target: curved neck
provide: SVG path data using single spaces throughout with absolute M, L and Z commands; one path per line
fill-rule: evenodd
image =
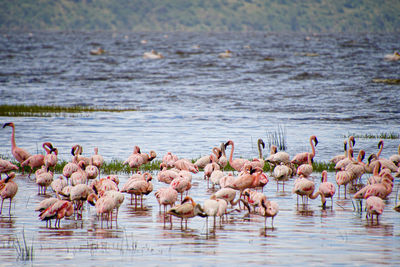
M 233 157 L 234 147 L 234 143 L 232 142 L 230 142 L 231 148 L 230 157 L 229 158 L 229 162 L 232 168 Z
M 315 147 L 313 141 L 312 137 L 311 139 L 310 137 L 310 143 L 312 151 L 311 156 L 312 154 L 312 159 L 315 155 Z
M 16 146 L 15 137 L 15 129 L 14 125 L 10 126 L 12 127 L 11 142 L 12 148 L 13 150 Z
M 381 153 L 383 149 L 383 141 L 379 143 L 379 150 L 377 154 L 376 155 L 379 160 L 379 158 Z
M 259 158 L 262 159 L 263 159 L 262 152 L 262 143 L 260 142 L 258 142 L 258 146 Z

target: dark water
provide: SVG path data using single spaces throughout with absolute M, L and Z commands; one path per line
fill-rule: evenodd
M 240 34 L 184 33 L 33 33 L 3 33 L 0 37 L 0 104 L 81 105 L 115 108 L 137 108 L 139 112 L 110 113 L 105 112 L 75 116 L 1 118 L 3 122 L 14 121 L 16 125 L 16 142 L 33 153 L 40 152 L 42 142 L 50 141 L 60 150 L 60 158 L 70 160 L 70 146 L 80 143 L 88 156 L 96 145 L 106 160 L 127 158 L 136 144 L 144 151 L 155 150 L 160 158 L 169 150 L 180 157 L 195 158 L 210 153 L 212 147 L 230 139 L 235 141 L 235 157 L 251 158 L 257 156 L 256 141 L 260 137 L 267 141 L 269 133 L 276 132 L 279 126 L 286 130 L 287 151 L 292 155 L 309 150 L 308 138 L 315 134 L 319 139 L 316 161 L 326 161 L 341 152 L 344 136 L 350 133 L 360 134 L 399 133 L 400 113 L 399 86 L 372 82 L 373 78 L 399 78 L 400 62 L 384 61 L 384 56 L 399 48 L 400 36 L 385 34 L 310 35 L 257 33 Z M 149 211 L 135 212 L 126 200 L 121 209 L 118 229 L 100 229 L 93 210 L 85 211 L 83 221 L 64 221 L 60 230 L 47 230 L 37 218 L 33 208 L 43 198 L 36 195 L 36 185 L 22 177 L 16 177 L 20 190 L 13 205 L 12 218 L 1 216 L 2 248 L 0 252 L 5 264 L 14 265 L 17 257 L 12 241 L 24 227 L 29 242 L 34 242 L 35 252 L 34 264 L 54 264 L 52 255 L 57 255 L 61 265 L 85 263 L 106 266 L 135 262 L 156 265 L 171 264 L 199 265 L 214 264 L 265 264 L 292 265 L 295 258 L 299 264 L 320 265 L 333 260 L 332 264 L 382 265 L 399 265 L 399 215 L 392 210 L 396 197 L 391 194 L 379 225 L 372 225 L 352 209 L 351 200 L 336 200 L 333 210 L 321 211 L 316 200 L 305 210 L 296 206 L 296 197 L 291 194 L 292 184 L 288 184 L 286 193 L 277 192 L 273 180 L 266 188 L 266 195 L 279 203 L 281 210 L 275 222 L 276 228 L 265 235 L 262 217 L 253 216 L 249 222 L 241 220 L 242 214 L 232 214 L 230 222 L 210 236 L 205 233 L 205 222 L 201 217 L 192 220 L 188 231 L 181 231 L 176 220 L 173 230 L 164 229 L 153 194 L 146 201 Z M 200 173 L 193 178 L 197 183 L 190 193 L 200 202 L 209 197 Z M 378 139 L 359 139 L 354 150 L 364 149 L 369 154 L 377 151 Z M 10 128 L 5 128 L 0 135 L 0 154 L 10 156 Z M 398 139 L 385 140 L 384 158 L 397 153 Z M 153 49 L 165 55 L 161 60 L 144 59 L 142 54 Z M 106 50 L 105 55 L 91 56 L 89 51 L 100 46 Z M 230 58 L 219 58 L 218 54 L 229 48 L 234 55 Z M 155 188 L 163 186 L 155 182 Z

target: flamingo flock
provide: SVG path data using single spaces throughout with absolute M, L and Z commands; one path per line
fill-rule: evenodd
M 36 209 L 39 219 L 46 222 L 46 227 L 52 227 L 51 221 L 55 220 L 54 227 L 60 227 L 60 221 L 67 217 L 82 218 L 82 214 L 89 204 L 94 207 L 102 227 L 104 221 L 112 227 L 113 222 L 117 223 L 119 207 L 124 203 L 124 195 L 130 195 L 130 205 L 136 209 L 147 210 L 146 198 L 156 197 L 165 227 L 167 221 L 173 227 L 173 216 L 181 219 L 181 229 L 185 220 L 185 230 L 189 219 L 198 216 L 205 218 L 208 233 L 208 217 L 212 217 L 214 230 L 219 217 L 219 225 L 223 224 L 228 214 L 232 212 L 240 212 L 246 208 L 248 212 L 246 216 L 259 216 L 265 218 L 264 226 L 267 230 L 267 218 L 272 218 L 271 226 L 274 230 L 273 220 L 279 214 L 279 199 L 272 200 L 267 196 L 270 192 L 264 192 L 264 187 L 270 180 L 275 178 L 279 192 L 278 182 L 282 183 L 293 178 L 294 184 L 291 192 L 297 196 L 297 207 L 301 196 L 302 207 L 308 207 L 308 200 L 321 199 L 321 209 L 326 209 L 326 199 L 330 197 L 332 210 L 335 203 L 333 199 L 337 190 L 337 199 L 340 199 L 340 186 L 344 185 L 344 196 L 346 200 L 348 191 L 354 191 L 352 198 L 358 203 L 362 212 L 362 200 L 365 200 L 366 218 L 372 222 L 375 215 L 377 224 L 385 206 L 384 200 L 394 191 L 394 177 L 399 176 L 400 146 L 398 153 L 387 159 L 380 157 L 384 146 L 384 140 L 378 141 L 378 152 L 373 154 L 364 162 L 365 150 L 361 150 L 356 160 L 353 155 L 355 142 L 354 136 L 344 141 L 344 153 L 333 157 L 331 162 L 335 164 L 336 173 L 334 178 L 337 186 L 328 180 L 328 171 L 322 171 L 320 184 L 316 184 L 313 166 L 318 140 L 314 134 L 309 140 L 311 151 L 300 153 L 291 158 L 286 151 L 278 151 L 275 145 L 270 146 L 270 154 L 265 160 L 262 151 L 266 146 L 260 138 L 257 142 L 258 155 L 251 160 L 238 157 L 234 158 L 235 143 L 232 139 L 213 148 L 208 155 L 203 156 L 195 162 L 179 157 L 171 152 L 163 155 L 158 174 L 141 171 L 140 167 L 156 158 L 157 154 L 153 149 L 147 154 L 141 152 L 140 146 L 134 146 L 133 153 L 123 162 L 132 169 L 132 174 L 124 184 L 119 183 L 118 174 L 99 175 L 104 161 L 96 146 L 93 156 L 84 156 L 82 146 L 74 145 L 71 150 L 72 158 L 63 168 L 62 175 L 54 179 L 54 170 L 58 160 L 58 150 L 49 142 L 43 142 L 44 154 L 32 154 L 17 146 L 15 140 L 15 126 L 12 122 L 2 125 L 11 127 L 11 152 L 18 164 L 16 165 L 7 160 L 0 159 L 0 174 L 6 174 L 6 178 L 0 180 L 1 214 L 4 200 L 9 199 L 9 215 L 11 215 L 11 203 L 18 190 L 18 185 L 14 182 L 19 167 L 29 166 L 28 178 L 34 173 L 36 183 L 38 187 L 38 195 L 45 196 Z M 196 196 L 192 195 L 193 179 L 202 169 L 203 173 L 201 180 L 207 180 L 207 190 L 213 193 L 201 203 L 195 201 Z M 228 163 L 235 170 L 230 172 L 224 170 Z M 270 164 L 270 174 L 264 171 L 265 164 Z M 226 150 L 230 146 L 230 155 L 226 158 Z M 157 183 L 159 188 L 154 191 L 153 183 Z M 367 173 L 371 177 L 364 178 Z M 51 193 L 46 189 L 51 187 Z

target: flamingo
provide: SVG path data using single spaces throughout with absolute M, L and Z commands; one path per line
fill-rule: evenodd
M 99 174 L 99 170 L 97 166 L 93 164 L 93 157 L 91 157 L 90 160 L 90 164 L 85 168 L 85 172 L 87 175 L 87 179 L 95 179 Z
M 312 161 L 312 157 L 310 153 L 308 155 L 308 159 L 307 163 L 301 164 L 297 169 L 297 175 L 300 176 L 302 175 L 303 176 L 306 178 L 310 176 L 313 170 Z
M 143 195 L 148 195 L 153 190 L 153 186 L 151 182 L 152 178 L 151 174 L 147 172 L 143 174 L 145 180 L 133 180 L 129 182 L 129 181 L 125 184 L 121 190 L 122 193 L 126 193 L 131 194 L 131 205 L 132 203 L 132 196 L 135 195 L 135 209 L 137 206 L 137 196 L 140 196 L 141 208 L 143 208 Z
M 353 174 L 348 171 L 338 171 L 335 176 L 336 183 L 338 184 L 338 198 L 340 198 L 340 186 L 343 185 L 344 185 L 344 190 L 345 198 L 346 200 L 346 195 L 347 191 L 346 188 L 348 183 L 350 183 L 353 179 Z
M 23 162 L 22 161 L 21 167 L 29 166 L 30 167 L 30 171 L 28 175 L 29 178 L 32 172 L 35 168 L 40 168 L 45 164 L 44 160 L 45 156 L 41 154 L 34 154 L 36 155 L 32 155 L 27 159 Z
M 84 171 L 85 167 L 85 163 L 84 161 L 80 161 L 78 164 L 78 168 L 79 167 L 77 171 L 71 174 L 70 178 L 71 182 L 71 185 L 74 186 L 78 184 L 86 184 L 88 181 L 87 173 Z
M 43 221 L 46 221 L 46 228 L 48 225 L 48 221 L 50 221 L 50 228 L 51 226 L 51 221 L 52 219 L 56 219 L 55 226 L 56 228 L 58 224 L 58 229 L 60 226 L 60 222 L 62 218 L 71 216 L 72 215 L 74 210 L 73 207 L 72 203 L 66 200 L 57 200 L 57 201 L 39 214 L 39 218 Z
M 218 161 L 218 163 L 222 168 L 222 170 L 224 170 L 228 162 L 227 159 L 226 155 L 225 144 L 223 143 L 222 142 L 220 146 L 221 154 L 221 155 Z
M 348 171 L 350 174 L 352 178 L 351 180 L 354 181 L 358 179 L 361 179 L 361 177 L 365 172 L 365 163 L 362 162 L 364 158 L 365 154 L 365 152 L 364 150 L 360 150 L 357 158 L 357 162 L 352 162 L 348 164 L 345 168 L 345 171 Z
M 167 215 L 168 214 L 181 218 L 181 226 L 182 228 L 182 223 L 185 218 L 185 229 L 187 229 L 187 223 L 188 219 L 197 216 L 205 217 L 206 216 L 200 204 L 195 203 L 193 199 L 191 197 L 187 196 L 186 196 L 181 203 L 181 204 L 173 206 L 172 208 L 167 211 Z M 171 223 L 171 228 L 172 226 L 172 217 L 170 221 Z
M 35 210 L 36 211 L 37 211 L 41 212 L 45 210 L 52 205 L 57 201 L 59 200 L 59 199 L 52 197 L 44 199 L 40 202 Z
M 254 161 L 251 162 L 251 166 L 254 168 L 258 167 L 262 169 L 264 168 L 265 162 L 263 158 L 262 151 L 263 148 L 265 148 L 265 145 L 262 139 L 258 139 L 257 143 L 258 147 L 259 157 L 252 160 Z
M 80 161 L 84 161 L 85 165 L 86 166 L 90 164 L 90 158 L 88 157 L 82 156 L 83 150 L 82 146 L 77 144 L 78 145 L 73 146 L 72 150 L 76 153 L 72 153 L 72 151 L 70 152 L 74 155 L 75 154 L 77 156 L 77 160 L 78 162 Z
M 290 162 L 290 156 L 287 152 L 283 151 L 277 151 L 277 146 L 273 145 L 271 145 L 270 150 L 270 156 L 265 160 L 268 162 L 273 165 L 277 165 L 282 163 L 286 164 Z
M 379 217 L 383 212 L 385 206 L 384 201 L 380 198 L 375 196 L 371 196 L 367 198 L 366 203 L 366 209 L 367 211 L 366 218 L 371 217 L 371 222 L 373 222 L 373 216 L 376 215 L 376 220 L 378 224 Z
M 155 151 L 150 149 L 149 154 L 144 153 L 140 153 L 140 154 L 143 159 L 143 164 L 147 164 L 147 163 L 152 161 L 157 156 Z
M 95 147 L 94 150 L 94 155 L 91 156 L 92 162 L 92 164 L 98 168 L 100 171 L 100 169 L 102 166 L 104 162 L 103 156 L 98 153 L 98 147 Z
M 49 171 L 47 167 L 43 165 L 42 169 L 36 171 L 35 174 L 36 180 L 36 184 L 38 184 L 38 195 L 42 195 L 41 194 L 45 195 L 46 193 L 47 187 L 50 186 L 53 181 L 53 172 Z
M 303 204 L 306 204 L 304 203 L 304 199 L 305 197 L 308 201 L 308 198 L 312 199 L 316 199 L 319 195 L 321 198 L 322 207 L 325 208 L 326 202 L 325 196 L 322 192 L 318 191 L 314 194 L 315 184 L 314 182 L 303 177 L 301 177 L 295 180 L 293 191 L 292 192 L 297 194 L 298 196 L 302 196 L 303 198 Z
M 206 165 L 212 162 L 211 157 L 208 155 L 201 157 L 195 161 L 194 165 L 198 167 L 197 168 L 201 169 L 205 168 Z
M 181 194 L 181 200 L 182 202 L 183 194 L 184 192 L 188 192 L 191 188 L 192 187 L 191 182 L 187 179 L 183 177 L 177 177 L 171 182 L 170 187 L 174 189 L 179 193 Z
M 68 181 L 62 176 L 57 177 L 59 178 L 53 180 L 53 181 L 50 185 L 50 186 L 55 193 L 56 193 L 57 197 L 58 197 L 61 192 L 62 192 L 63 188 L 67 186 L 68 185 Z
M 189 171 L 193 173 L 197 173 L 199 171 L 198 167 L 189 161 L 190 160 L 184 159 L 179 159 L 174 163 L 174 167 L 175 167 L 180 170 L 184 170 Z
M 393 188 L 393 183 L 391 178 L 385 175 L 380 183 L 377 183 L 364 186 L 364 187 L 354 194 L 353 198 L 358 199 L 362 199 L 362 198 L 366 199 L 370 196 L 376 196 L 381 198 L 384 199 L 392 192 Z
M 15 140 L 15 126 L 13 122 L 9 122 L 4 124 L 3 127 L 4 129 L 7 125 L 8 126 L 12 127 L 11 142 L 11 150 L 12 154 L 14 157 L 20 164 L 26 160 L 32 155 L 24 149 L 19 147 L 17 147 Z M 24 169 L 22 169 L 22 174 L 24 173 Z
M 133 153 L 129 156 L 127 160 L 123 162 L 123 165 L 127 165 L 127 163 L 132 170 L 133 174 L 135 171 L 134 169 L 136 169 L 136 173 L 142 164 L 144 164 L 144 158 L 141 156 L 140 149 L 137 145 L 136 147 L 135 145 Z
M 295 164 L 300 165 L 306 163 L 308 160 L 308 155 L 311 153 L 307 152 L 303 152 L 296 155 L 295 156 L 292 160 L 291 162 Z M 318 142 L 317 137 L 314 135 L 313 134 L 310 138 L 310 143 L 312 151 L 311 154 L 311 159 L 313 159 L 315 155 L 315 147 L 317 146 Z
M 211 199 L 206 199 L 203 204 L 203 208 L 204 212 L 207 216 L 206 217 L 206 226 L 208 229 L 208 217 L 212 216 L 214 218 L 213 223 L 214 229 L 216 225 L 216 217 L 218 212 L 219 206 L 219 204 L 215 195 L 213 195 L 209 198 Z
M 111 227 L 112 225 L 112 212 L 116 207 L 116 201 L 110 196 L 99 197 L 95 194 L 93 193 L 88 196 L 87 201 L 93 206 L 95 206 L 96 210 L 97 216 L 100 216 L 101 223 L 101 227 L 103 227 L 103 222 L 105 216 L 107 220 L 107 226 L 110 219 L 111 223 Z
M 164 222 L 165 224 L 165 220 L 166 210 L 169 205 L 172 208 L 177 200 L 178 196 L 178 192 L 174 189 L 171 187 L 163 187 L 165 188 L 160 188 L 155 192 L 155 196 L 158 202 L 160 207 L 160 212 L 161 210 L 161 205 L 163 205 L 164 210 L 163 215 L 164 213 Z
M 98 192 L 103 191 L 110 191 L 114 190 L 115 191 L 119 191 L 118 186 L 114 179 L 111 177 L 105 177 L 107 178 L 102 178 L 98 180 L 94 180 L 90 185 L 92 188 Z M 145 181 L 145 179 L 142 175 L 140 180 Z M 128 181 L 133 181 L 133 179 L 129 179 Z
M 83 184 L 77 184 L 71 188 L 69 196 L 70 201 L 74 204 L 74 209 L 78 211 L 78 212 L 82 212 L 83 207 L 83 203 L 87 200 L 90 194 L 94 193 L 94 191 L 89 185 Z
M 348 157 L 342 160 L 341 160 L 335 164 L 335 167 L 334 167 L 336 171 L 344 170 L 345 169 L 347 165 L 352 163 L 357 162 L 353 157 L 353 149 L 350 147 L 348 150 Z
M 278 214 L 279 210 L 279 205 L 274 201 L 266 200 L 266 198 L 262 198 L 260 207 L 259 212 L 260 215 L 265 217 L 264 226 L 265 230 L 266 228 L 267 217 L 268 218 L 272 218 L 271 225 L 272 228 L 274 228 L 273 223 L 273 221 L 276 215 Z
M 13 170 L 18 170 L 18 167 L 10 162 L 10 161 L 2 159 L 0 159 L 0 180 L 2 179 L 1 175 L 2 173 L 6 173 Z
M 67 163 L 63 168 L 63 176 L 69 179 L 72 174 L 73 173 L 77 171 L 80 167 L 78 166 L 78 162 L 77 158 L 78 158 L 74 149 L 74 147 L 71 151 L 71 153 L 73 156 L 72 161 Z
M 5 199 L 9 199 L 10 203 L 9 208 L 9 215 L 11 215 L 11 204 L 12 200 L 15 196 L 18 190 L 18 186 L 13 180 L 14 177 L 15 179 L 15 172 L 11 172 L 10 174 L 6 174 L 7 178 L 3 180 L 0 181 L 0 196 L 2 200 L 1 204 L 0 213 L 1 215 L 2 213 L 3 203 Z
M 253 206 L 253 210 L 255 213 L 257 207 L 258 208 L 259 208 L 261 204 L 261 200 L 263 199 L 267 200 L 267 197 L 263 193 L 252 190 L 248 188 L 243 191 L 243 195 L 244 195 L 246 200 L 249 205 Z
M 162 162 L 166 164 L 167 168 L 169 168 L 174 167 L 174 163 L 178 160 L 178 157 L 170 152 L 167 152 L 167 154 L 163 156 Z
M 223 171 L 219 170 L 215 170 L 211 173 L 209 181 L 210 180 L 212 184 L 212 188 L 216 187 L 215 186 L 215 185 L 219 185 L 220 187 L 220 182 L 221 178 L 225 176 L 225 173 Z
M 331 198 L 332 207 L 333 209 L 333 197 L 335 193 L 336 189 L 333 183 L 327 181 L 328 176 L 328 172 L 325 170 L 324 170 L 321 175 L 321 182 L 318 190 L 324 194 L 325 198 Z
M 347 156 L 347 140 L 344 140 L 344 154 L 341 154 L 333 157 L 330 161 L 331 162 L 335 164 L 341 160 L 345 159 Z
M 231 140 L 229 140 L 229 141 L 225 143 L 225 150 L 227 146 L 231 145 L 231 150 L 229 160 L 228 160 L 231 167 L 237 171 L 240 172 L 245 164 L 250 163 L 250 161 L 246 159 L 238 158 L 234 160 L 233 161 L 234 146 L 234 142 Z
M 223 188 L 222 188 L 213 194 L 215 195 L 217 199 L 223 199 L 230 203 L 232 207 L 238 203 L 234 201 L 234 200 L 236 196 L 236 190 L 232 188 L 227 187 Z
M 283 191 L 284 189 L 284 182 L 286 181 L 292 176 L 293 172 L 291 168 L 284 163 L 282 161 L 279 165 L 274 168 L 272 176 L 276 179 L 277 187 L 277 192 L 279 189 L 279 181 L 282 181 L 283 185 Z
M 235 181 L 236 177 L 234 177 L 232 173 L 228 173 L 228 174 L 224 176 L 221 179 L 220 177 L 219 183 L 221 188 L 225 188 L 227 187 Z
M 124 196 L 121 192 L 114 190 L 110 190 L 106 191 L 101 191 L 99 192 L 102 197 L 110 197 L 114 200 L 115 204 L 115 208 L 116 212 L 115 220 L 117 221 L 118 217 L 119 208 L 122 204 L 124 201 Z
M 48 168 L 52 168 L 54 169 L 57 163 L 58 159 L 58 149 L 53 147 L 51 143 L 50 142 L 46 142 L 42 145 L 46 152 L 45 158 L 44 159 L 44 163 Z M 54 153 L 54 154 L 52 153 L 53 151 Z
M 171 170 L 168 170 L 167 167 L 166 163 L 162 162 L 160 165 L 160 170 L 157 176 L 158 181 L 163 182 L 167 184 L 169 184 L 171 183 L 173 179 L 177 178 L 179 175 L 179 173 L 175 171 Z
M 207 189 L 209 186 L 209 180 L 213 172 L 218 170 L 218 171 L 220 170 L 220 166 L 216 163 L 214 159 L 212 159 L 212 163 L 207 164 L 204 169 L 204 179 L 207 179 Z M 210 158 L 213 158 L 211 155 Z

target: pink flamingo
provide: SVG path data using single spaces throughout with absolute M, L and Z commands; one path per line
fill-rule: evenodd
M 149 154 L 144 153 L 140 153 L 141 157 L 142 155 L 143 160 L 143 164 L 147 164 L 147 163 L 152 161 L 157 156 L 155 151 L 154 150 L 150 150 Z
M 129 181 L 125 184 L 121 190 L 122 193 L 126 193 L 131 194 L 131 205 L 132 203 L 132 196 L 135 195 L 135 209 L 137 206 L 137 196 L 140 196 L 141 207 L 143 210 L 143 195 L 148 195 L 153 190 L 153 186 L 151 182 L 152 178 L 151 174 L 147 172 L 143 174 L 145 180 L 132 180 L 130 183 Z
M 16 173 L 12 172 L 10 174 L 6 174 L 7 178 L 3 180 L 0 181 L 0 196 L 2 199 L 0 211 L 0 215 L 2 212 L 3 203 L 5 199 L 9 199 L 10 200 L 9 211 L 9 215 L 11 215 L 10 210 L 11 212 L 11 204 L 12 200 L 15 196 L 18 190 L 18 186 L 13 180 L 14 177 L 15 179 L 15 174 Z
M 319 191 L 323 193 L 326 199 L 327 198 L 331 198 L 332 207 L 333 209 L 333 197 L 335 193 L 336 189 L 333 183 L 327 181 L 328 175 L 328 173 L 325 169 L 322 173 L 321 182 L 319 186 Z
M 179 175 L 180 174 L 172 170 L 168 170 L 167 167 L 166 162 L 165 164 L 164 162 L 160 164 L 160 170 L 157 176 L 158 181 L 163 182 L 167 184 L 169 184 L 171 183 L 173 179 L 177 178 Z
M 180 170 L 184 170 L 189 171 L 193 173 L 197 173 L 199 171 L 198 167 L 189 161 L 190 160 L 184 159 L 178 159 L 174 164 L 175 167 Z
M 257 208 L 259 208 L 261 204 L 261 200 L 263 199 L 267 200 L 267 196 L 260 192 L 259 192 L 249 189 L 245 189 L 243 193 L 243 194 L 245 197 L 245 199 L 249 205 L 253 207 L 253 211 L 255 212 Z
M 37 211 L 41 212 L 45 210 L 52 205 L 57 201 L 59 200 L 59 199 L 52 197 L 44 199 L 40 202 L 35 210 L 36 211 Z
M 306 163 L 307 163 L 308 159 L 309 152 L 305 152 L 295 155 L 291 162 L 295 164 L 300 165 Z M 314 135 L 313 134 L 310 138 L 310 143 L 312 151 L 311 154 L 311 159 L 313 159 L 315 155 L 315 147 L 317 146 L 318 142 L 317 137 Z
M 57 197 L 59 197 L 59 195 L 62 191 L 62 189 L 68 185 L 68 184 L 67 180 L 62 176 L 57 177 L 59 178 L 53 180 L 53 181 L 50 185 L 52 189 L 56 194 Z
M 310 153 L 308 155 L 308 159 L 307 163 L 301 164 L 297 169 L 297 175 L 299 176 L 303 175 L 302 176 L 306 177 L 306 178 L 310 176 L 313 170 L 312 161 L 312 157 Z
M 183 220 L 185 220 L 185 229 L 187 229 L 187 222 L 189 218 L 192 218 L 199 215 L 199 216 L 204 217 L 206 216 L 200 204 L 195 203 L 193 199 L 191 197 L 187 196 L 186 196 L 182 202 L 178 205 L 173 206 L 172 208 L 167 211 L 167 215 L 168 214 L 181 218 L 181 227 L 183 227 L 182 224 Z M 172 218 L 171 216 L 170 222 L 172 228 Z
M 227 146 L 231 145 L 231 150 L 229 159 L 229 163 L 232 168 L 239 172 L 240 172 L 245 164 L 250 163 L 250 161 L 246 159 L 238 158 L 234 160 L 233 161 L 234 146 L 234 142 L 231 140 L 230 140 L 226 143 L 225 144 L 225 150 Z
M 127 165 L 127 163 L 132 170 L 133 174 L 135 171 L 134 169 L 136 169 L 136 173 L 137 172 L 140 166 L 144 164 L 145 161 L 143 157 L 141 156 L 140 149 L 137 145 L 136 147 L 135 145 L 133 153 L 129 156 L 127 160 L 123 162 L 123 165 Z
M 209 186 L 209 180 L 212 173 L 217 170 L 220 170 L 220 167 L 216 162 L 213 156 L 210 156 L 211 162 L 212 163 L 207 164 L 204 168 L 204 179 L 207 179 L 207 189 Z
M 265 148 L 265 145 L 262 139 L 258 139 L 257 144 L 258 148 L 259 156 L 258 158 L 254 158 L 251 162 L 251 166 L 254 168 L 258 167 L 262 169 L 264 168 L 265 162 L 263 158 L 262 151 L 263 148 Z
M 279 182 L 281 181 L 283 185 L 283 191 L 284 189 L 284 182 L 288 180 L 292 175 L 293 174 L 293 170 L 288 166 L 285 163 L 281 162 L 280 165 L 278 165 L 274 168 L 272 176 L 276 179 L 277 191 L 279 191 Z
M 166 210 L 169 205 L 172 208 L 177 200 L 178 196 L 178 192 L 174 189 L 171 187 L 163 187 L 165 188 L 160 188 L 155 192 L 155 196 L 158 202 L 160 207 L 160 212 L 161 210 L 161 205 L 163 205 L 164 213 L 164 222 L 165 224 L 165 220 Z
M 51 221 L 52 219 L 56 219 L 55 223 L 55 227 L 60 227 L 60 222 L 62 218 L 71 216 L 72 215 L 74 210 L 73 207 L 72 203 L 66 200 L 57 200 L 57 201 L 45 210 L 40 213 L 39 217 L 42 221 L 46 221 L 46 228 L 48 225 L 48 221 L 50 221 L 50 228 L 51 226 Z
M 97 166 L 93 164 L 93 157 L 90 158 L 90 163 L 87 167 L 86 165 L 85 171 L 87 175 L 87 179 L 91 180 L 96 178 L 99 174 L 99 170 Z
M 96 194 L 92 193 L 94 194 L 90 194 L 88 198 L 88 202 L 93 206 L 95 206 L 96 210 L 97 216 L 100 216 L 101 223 L 101 227 L 103 227 L 103 223 L 104 217 L 105 217 L 107 221 L 107 225 L 108 225 L 108 221 L 111 221 L 111 227 L 112 225 L 112 213 L 113 211 L 116 207 L 116 203 L 114 199 L 110 196 L 104 196 L 99 198 Z
M 76 172 L 72 173 L 70 177 L 71 185 L 74 186 L 78 184 L 87 184 L 88 180 L 87 173 L 84 171 L 85 167 L 85 163 L 84 161 L 80 161 L 78 164 L 78 169 Z
M 38 195 L 42 195 L 41 194 L 45 195 L 46 193 L 47 187 L 50 186 L 53 180 L 53 172 L 49 171 L 48 168 L 43 165 L 42 169 L 35 172 L 36 182 L 37 185 L 38 183 Z
M 2 173 L 6 173 L 13 170 L 18 170 L 18 167 L 10 162 L 11 161 L 0 159 L 0 180 L 2 179 L 1 175 Z
M 49 168 L 53 168 L 53 171 L 57 163 L 58 159 L 58 149 L 53 147 L 51 143 L 50 142 L 47 142 L 43 143 L 43 148 L 45 149 L 46 153 L 44 160 L 45 165 Z M 53 153 L 54 151 L 54 155 Z
M 338 184 L 338 198 L 340 198 L 340 186 L 343 185 L 344 185 L 344 190 L 345 198 L 346 200 L 347 189 L 346 191 L 347 184 L 351 182 L 353 178 L 352 174 L 348 171 L 338 171 L 335 176 L 336 183 Z
M 278 214 L 279 210 L 279 205 L 276 203 L 278 202 L 266 200 L 266 198 L 262 198 L 260 207 L 259 212 L 260 215 L 265 217 L 264 226 L 265 230 L 266 228 L 266 224 L 267 218 L 272 218 L 271 225 L 272 228 L 274 228 L 273 223 L 273 221 L 276 215 Z
M 373 222 L 373 216 L 376 215 L 376 220 L 378 224 L 379 220 L 378 222 L 379 218 L 378 218 L 383 212 L 385 206 L 384 201 L 380 198 L 375 196 L 371 196 L 367 198 L 366 203 L 366 209 L 367 211 L 366 218 L 371 217 L 371 222 Z
M 219 208 L 219 204 L 215 195 L 213 195 L 209 198 L 211 199 L 206 199 L 203 204 L 203 209 L 204 213 L 206 216 L 206 232 L 208 232 L 208 217 L 213 217 L 213 226 L 215 230 L 216 224 L 216 217 L 218 213 Z
M 99 154 L 98 153 L 98 147 L 95 147 L 94 150 L 94 155 L 91 156 L 92 162 L 92 164 L 98 168 L 100 171 L 100 169 L 102 166 L 104 162 L 103 156 Z
M 207 156 L 203 156 L 196 160 L 194 164 L 196 167 L 200 169 L 200 168 L 204 169 L 206 165 L 212 162 L 212 161 L 209 155 L 205 155 Z
M 346 166 L 352 163 L 358 162 L 353 158 L 353 149 L 350 147 L 348 150 L 348 154 L 347 158 L 343 159 L 336 163 L 334 168 L 335 168 L 336 171 L 345 170 Z
M 167 154 L 163 156 L 162 162 L 166 164 L 167 168 L 169 168 L 174 167 L 174 163 L 178 160 L 178 157 L 170 152 L 167 152 Z
M 322 192 L 318 191 L 314 193 L 315 187 L 315 183 L 312 181 L 307 179 L 307 178 L 302 177 L 295 180 L 293 191 L 292 192 L 297 194 L 298 196 L 302 196 L 303 200 L 303 204 L 306 204 L 305 203 L 304 199 L 305 197 L 307 202 L 309 197 L 311 199 L 315 199 L 319 196 L 321 197 L 321 201 L 323 208 L 325 208 L 326 202 L 325 196 Z
M 118 185 L 112 176 L 107 176 L 109 177 L 98 179 L 100 180 L 95 180 L 89 185 L 98 192 L 103 191 L 109 191 L 113 190 L 115 191 L 119 191 L 118 186 Z M 146 181 L 145 180 L 145 179 L 142 175 L 140 180 Z M 130 178 L 127 183 L 132 180 Z
M 31 156 L 23 162 L 22 161 L 21 167 L 29 166 L 30 167 L 30 171 L 28 175 L 29 178 L 32 172 L 35 168 L 40 168 L 45 164 L 44 159 L 45 158 L 44 155 L 40 154 L 36 154 Z
M 366 186 L 361 189 L 356 193 L 354 194 L 353 198 L 358 199 L 362 199 L 362 198 L 366 199 L 370 196 L 376 196 L 381 198 L 384 199 L 392 192 L 393 188 L 393 182 L 391 178 L 385 175 L 380 183 L 372 184 Z
M 190 181 L 183 177 L 177 177 L 171 182 L 170 187 L 174 189 L 179 193 L 181 194 L 181 200 L 182 202 L 183 194 L 185 191 L 186 193 L 190 190 L 192 186 Z
M 90 194 L 94 192 L 94 191 L 89 185 L 83 184 L 77 184 L 71 188 L 69 196 L 69 200 L 74 204 L 74 209 L 81 213 L 83 209 L 83 204 L 87 199 Z
M 221 155 L 218 160 L 218 163 L 221 167 L 223 171 L 226 166 L 228 162 L 226 155 L 225 146 L 224 142 L 223 144 L 222 142 L 220 146 Z
M 20 163 L 21 163 L 28 159 L 28 158 L 32 155 L 25 150 L 25 149 L 18 147 L 17 146 L 15 140 L 15 126 L 13 122 L 9 122 L 4 124 L 3 127 L 4 129 L 7 125 L 8 126 L 12 127 L 11 142 L 11 150 L 12 154 L 16 160 Z M 24 169 L 22 169 L 22 173 L 24 173 Z

